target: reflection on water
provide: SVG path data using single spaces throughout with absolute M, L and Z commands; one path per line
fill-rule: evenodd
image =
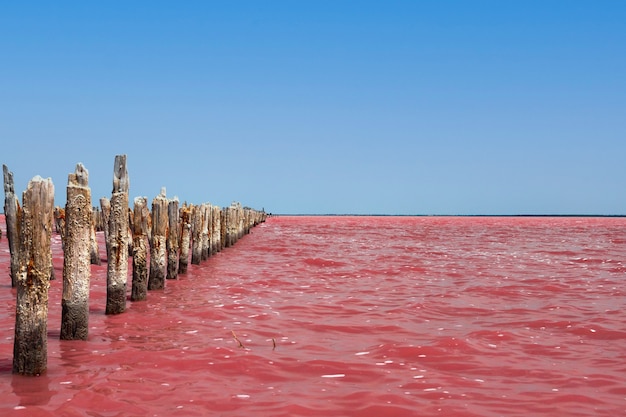
M 36 377 L 29 377 L 18 375 L 13 375 L 11 379 L 11 386 L 13 394 L 20 399 L 16 407 L 18 408 L 32 406 L 45 406 L 49 404 L 50 400 L 57 392 L 50 389 L 51 380 L 47 375 L 43 375 Z

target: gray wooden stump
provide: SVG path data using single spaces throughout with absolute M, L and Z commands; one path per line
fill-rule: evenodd
M 237 239 L 237 235 L 238 223 L 239 221 L 237 208 L 234 202 L 230 206 L 225 208 L 226 214 L 226 239 L 225 246 L 228 247 L 233 246 Z
M 92 219 L 90 231 L 90 264 L 95 265 L 101 265 L 101 260 L 99 250 L 99 245 L 97 240 L 96 229 L 96 221 L 92 207 Z
M 221 249 L 220 243 L 221 239 L 221 210 L 219 206 L 211 206 L 212 216 L 211 246 L 211 254 L 213 255 L 220 251 Z
M 40 375 L 47 370 L 47 334 L 48 294 L 50 274 L 50 259 L 52 224 L 51 214 L 54 206 L 54 187 L 50 178 L 45 180 L 36 175 L 29 183 L 27 189 L 23 194 L 23 205 L 20 223 L 19 256 L 19 264 L 17 282 L 16 318 L 14 344 L 13 373 L 25 375 Z
M 226 246 L 226 238 L 227 220 L 228 222 L 227 215 L 227 208 L 224 207 L 220 209 L 220 250 L 224 249 Z
M 240 204 L 237 209 L 238 216 L 237 233 L 237 240 L 241 239 L 242 236 L 243 238 L 245 226 L 245 212 L 243 208 L 242 208 Z
M 201 261 L 207 260 L 209 256 L 210 238 L 209 232 L 211 228 L 211 213 L 209 209 L 210 205 L 204 202 L 201 206 L 202 221 L 201 242 Z
M 180 222 L 179 207 L 179 202 L 177 197 L 168 202 L 168 230 L 166 242 L 167 260 L 167 272 L 166 279 L 176 279 L 178 275 L 179 257 Z
M 19 200 L 14 191 L 14 186 L 13 173 L 9 171 L 7 166 L 3 164 L 4 189 L 5 195 L 4 210 L 7 234 L 10 256 L 10 274 L 12 287 L 16 287 L 19 267 L 18 251 L 19 245 L 19 230 L 21 211 Z
M 192 236 L 191 251 L 192 251 L 191 258 L 191 263 L 198 266 L 201 262 L 202 242 L 202 211 L 201 206 L 197 205 L 192 207 L 192 221 L 191 232 Z
M 230 242 L 230 246 L 232 246 L 236 243 L 238 234 L 239 217 L 239 213 L 236 207 L 233 202 L 229 208 L 230 209 L 229 214 L 229 228 Z
M 65 238 L 66 228 L 65 209 L 57 206 L 53 210 L 53 218 L 55 226 L 55 231 L 59 234 L 61 238 L 62 250 L 66 249 L 65 248 Z
M 236 214 L 232 207 L 230 205 L 227 209 L 228 216 L 227 217 L 227 232 L 226 230 L 227 238 L 227 246 L 230 247 L 235 243 L 235 241 L 233 233 L 234 226 L 236 219 Z
M 230 209 L 229 220 L 230 247 L 236 243 L 237 239 L 237 233 L 239 221 L 237 208 L 231 205 Z
M 148 285 L 148 290 L 163 289 L 165 285 L 166 267 L 166 237 L 168 225 L 168 205 L 165 188 L 162 188 L 160 194 L 152 200 L 152 232 L 150 242 L 150 267 Z
M 244 218 L 244 211 L 240 204 L 238 204 L 236 208 L 237 218 L 235 233 L 235 241 L 238 241 L 243 235 L 245 219 Z
M 105 244 L 109 240 L 108 236 L 109 232 L 109 220 L 111 209 L 111 207 L 109 199 L 103 196 L 100 200 L 101 211 L 100 215 L 102 224 L 102 230 L 104 234 L 104 238 Z M 109 256 L 108 251 L 108 247 L 106 247 L 107 255 L 107 260 Z
M 128 248 L 127 246 L 129 257 L 132 256 L 133 252 L 134 252 L 133 247 L 133 216 L 134 216 L 132 208 L 128 207 L 128 233 L 127 231 L 128 239 Z
M 93 210 L 93 215 L 95 228 L 96 232 L 99 231 L 104 231 L 103 219 L 103 215 L 100 207 L 94 205 Z
M 228 208 L 226 207 L 222 207 L 221 212 L 221 227 L 220 234 L 221 232 L 222 249 L 226 248 L 228 246 L 227 243 L 227 238 L 228 216 Z
M 118 314 L 124 312 L 126 307 L 126 285 L 128 277 L 128 229 L 128 199 L 129 181 L 126 166 L 126 155 L 116 155 L 114 167 L 113 190 L 110 202 L 110 215 L 108 221 L 107 252 L 107 291 L 106 314 Z
M 255 211 L 249 208 L 244 208 L 245 212 L 246 219 L 245 228 L 245 234 L 249 234 L 252 228 L 253 226 L 254 228 Z
M 68 175 L 67 196 L 65 211 L 65 235 L 63 278 L 62 314 L 60 338 L 64 340 L 86 340 L 88 336 L 90 265 L 90 257 L 92 222 L 91 193 L 88 183 L 88 172 L 83 165 L 78 163 L 75 172 Z
M 133 233 L 133 256 L 132 261 L 133 271 L 131 297 L 131 301 L 141 301 L 147 298 L 148 273 L 147 256 L 147 240 L 149 220 L 150 214 L 147 205 L 147 197 L 135 197 L 134 202 L 132 229 Z
M 181 224 L 180 249 L 178 272 L 179 274 L 183 274 L 187 272 L 191 239 L 191 208 L 185 204 L 180 210 Z

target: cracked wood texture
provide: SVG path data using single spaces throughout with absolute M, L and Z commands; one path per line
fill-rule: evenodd
M 48 293 L 50 276 L 51 254 L 52 213 L 54 206 L 54 188 L 51 178 L 46 179 L 36 176 L 29 183 L 27 189 L 23 194 L 23 205 L 20 226 L 19 253 L 19 265 L 17 282 L 16 318 L 14 344 L 13 373 L 33 376 L 45 373 L 47 366 L 47 335 Z
M 167 253 L 167 279 L 176 279 L 178 275 L 179 251 L 180 229 L 179 201 L 176 197 L 168 202 L 168 230 L 166 247 Z
M 110 202 L 110 213 L 108 221 L 107 252 L 107 289 L 106 314 L 118 314 L 124 312 L 126 307 L 126 284 L 128 275 L 129 237 L 128 193 L 129 185 L 128 175 L 126 167 L 126 155 L 117 155 L 115 159 L 113 185 L 113 190 Z
M 12 287 L 16 287 L 19 267 L 18 253 L 19 241 L 19 229 L 21 210 L 18 197 L 15 195 L 13 174 L 6 165 L 3 165 L 3 174 L 5 198 L 4 207 L 5 220 L 10 256 L 10 274 Z
M 202 221 L 201 244 L 201 261 L 207 260 L 209 256 L 210 240 L 210 232 L 212 228 L 211 223 L 211 213 L 209 204 L 205 203 L 206 204 L 202 204 Z
M 189 255 L 191 239 L 191 215 L 192 211 L 191 207 L 184 204 L 180 211 L 181 221 L 180 251 L 179 262 L 179 266 L 178 273 L 183 274 L 187 272 L 189 260 Z
M 150 267 L 148 285 L 148 290 L 163 289 L 165 285 L 166 267 L 166 238 L 168 226 L 168 203 L 164 187 L 158 196 L 153 199 L 152 206 L 152 233 L 150 241 Z
M 212 214 L 211 246 L 211 255 L 215 254 L 221 250 L 221 214 L 221 208 L 218 206 L 211 206 Z
M 196 205 L 192 207 L 191 232 L 192 236 L 191 251 L 192 251 L 191 258 L 191 263 L 194 265 L 199 265 L 201 261 L 202 243 L 201 237 L 202 231 L 202 211 L 201 206 Z
M 90 253 L 92 245 L 91 237 L 92 227 L 91 193 L 88 183 L 88 171 L 80 162 L 76 167 L 75 172 L 68 175 L 67 196 L 65 211 L 64 255 L 63 278 L 62 315 L 60 339 L 65 340 L 86 340 L 88 336 L 90 268 L 91 262 Z
M 133 257 L 132 262 L 133 270 L 131 296 L 131 301 L 141 301 L 147 298 L 148 273 L 147 256 L 147 243 L 150 214 L 147 205 L 147 199 L 144 197 L 135 197 L 134 202 L 132 227 L 133 237 Z

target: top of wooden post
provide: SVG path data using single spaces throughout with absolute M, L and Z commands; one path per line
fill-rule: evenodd
M 6 194 L 13 193 L 14 195 L 14 185 L 13 174 L 4 163 L 3 165 L 4 186 L 4 190 Z
M 68 186 L 81 187 L 88 187 L 88 179 L 89 175 L 87 170 L 82 163 L 79 162 L 76 166 L 75 172 L 68 175 Z
M 128 157 L 125 154 L 121 155 L 116 155 L 115 160 L 114 170 L 113 187 L 113 193 L 117 193 L 120 192 L 124 193 L 129 191 L 129 180 L 126 165 L 126 157 Z

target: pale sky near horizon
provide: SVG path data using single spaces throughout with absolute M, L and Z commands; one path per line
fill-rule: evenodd
M 57 205 L 64 205 L 67 176 L 80 161 L 89 169 L 93 203 L 111 194 L 115 154 L 127 154 L 131 197 L 146 196 L 151 200 L 165 186 L 168 196 L 192 203 L 208 202 L 224 206 L 234 201 L 273 213 L 316 214 L 626 214 L 626 2 L 565 0 L 487 1 L 124 1 L 4 2 L 0 7 L 0 162 L 13 171 L 19 196 L 35 174 L 54 179 Z

